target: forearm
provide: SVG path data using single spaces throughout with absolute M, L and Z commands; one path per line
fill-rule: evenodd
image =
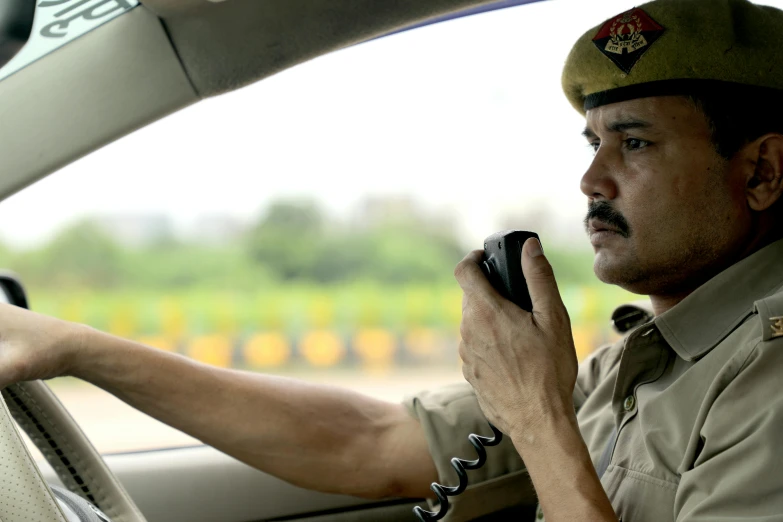
M 575 418 L 564 414 L 559 416 L 550 416 L 537 425 L 513 435 L 512 439 L 517 450 L 523 458 L 531 478 L 546 518 L 547 522 L 577 521 L 602 522 L 617 522 L 617 518 L 598 477 L 578 428 Z
M 250 465 L 300 486 L 324 491 L 374 497 L 384 496 L 389 493 L 388 470 L 379 469 L 382 465 L 376 450 L 382 436 L 405 413 L 400 406 L 382 402 L 344 390 L 277 377 L 211 367 L 175 354 L 171 354 L 87 328 L 82 335 L 81 348 L 71 373 L 104 389 L 136 408 Z

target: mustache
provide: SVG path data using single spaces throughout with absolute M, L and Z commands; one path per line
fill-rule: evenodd
M 585 229 L 589 231 L 589 220 L 596 219 L 612 227 L 617 229 L 621 236 L 628 238 L 631 233 L 631 228 L 626 219 L 606 201 L 588 202 L 588 211 L 584 221 Z

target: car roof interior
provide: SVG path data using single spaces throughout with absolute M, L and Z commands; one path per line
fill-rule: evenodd
M 141 5 L 80 37 L 13 74 L 0 83 L 0 201 L 100 147 L 202 99 L 235 90 L 320 55 L 403 30 L 462 16 L 528 3 L 535 0 L 398 0 L 379 2 L 360 2 L 349 0 L 142 0 Z M 203 129 L 212 134 L 220 129 Z

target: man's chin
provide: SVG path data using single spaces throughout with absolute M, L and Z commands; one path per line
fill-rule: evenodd
M 616 253 L 602 248 L 597 250 L 594 260 L 594 272 L 598 279 L 605 283 L 624 287 L 633 282 L 634 271 L 638 270 L 638 265 L 635 266 L 626 259 L 619 258 Z
M 622 259 L 608 255 L 606 252 L 600 252 L 596 254 L 594 265 L 594 273 L 601 282 L 619 287 L 631 293 L 642 295 L 649 295 L 652 293 L 650 275 L 644 271 L 642 267 L 637 260 L 624 258 Z

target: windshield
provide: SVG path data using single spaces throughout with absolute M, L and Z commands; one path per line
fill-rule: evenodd
M 578 184 L 593 155 L 581 134 L 585 121 L 567 102 L 560 88 L 560 71 L 571 44 L 587 29 L 636 4 L 631 1 L 553 0 L 462 18 L 382 38 L 314 60 L 236 92 L 208 100 L 159 121 L 84 158 L 0 203 L 0 267 L 17 271 L 30 293 L 31 308 L 212 364 L 337 384 L 388 400 L 462 378 L 458 354 L 461 295 L 452 271 L 464 254 L 482 246 L 484 237 L 504 228 L 538 231 L 553 267 L 573 325 L 579 357 L 616 338 L 609 319 L 614 307 L 639 297 L 600 283 L 592 273 L 592 251 L 582 225 L 587 204 Z M 110 395 L 66 378 L 51 383 L 101 452 L 122 451 L 196 443 L 184 435 L 124 406 Z M 783 8 L 783 0 L 766 2 Z

